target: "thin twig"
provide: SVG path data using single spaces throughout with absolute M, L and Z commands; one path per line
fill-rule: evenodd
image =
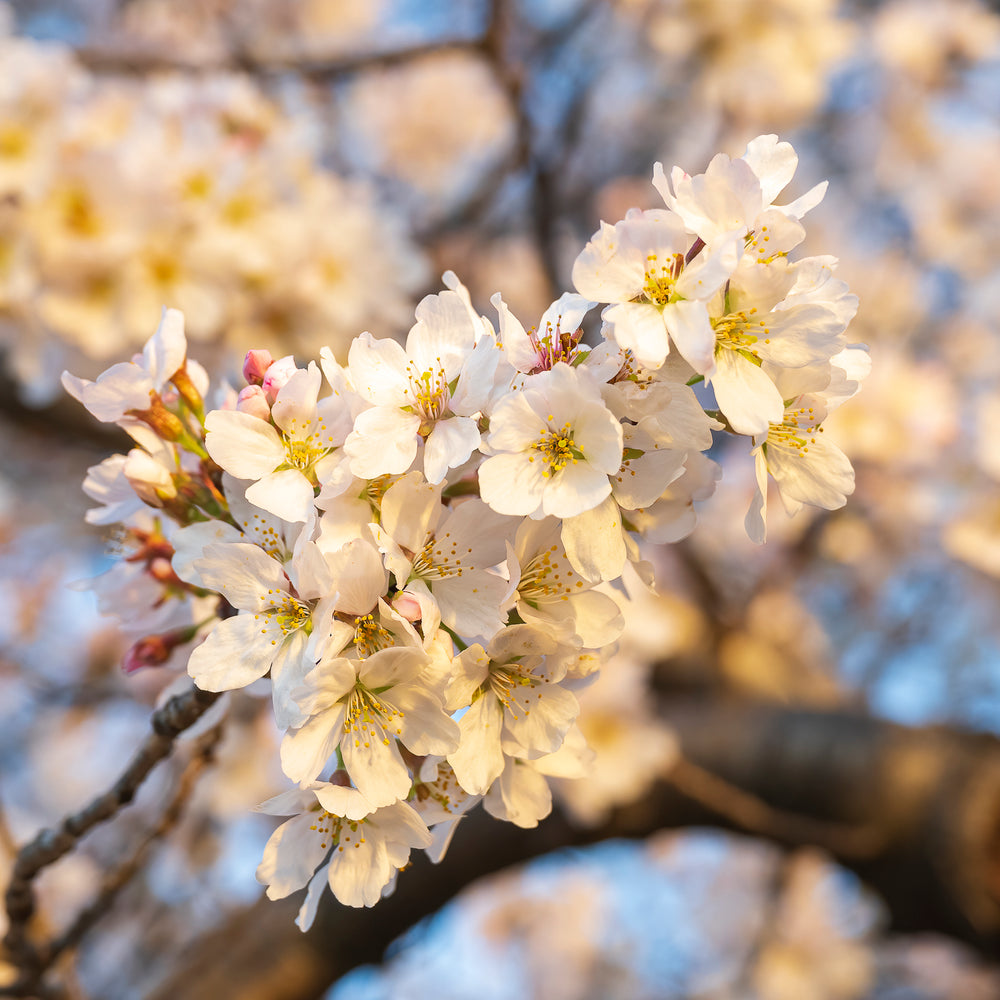
M 81 810 L 68 816 L 56 827 L 43 830 L 20 851 L 15 861 L 6 896 L 6 903 L 9 925 L 3 944 L 8 959 L 21 970 L 21 976 L 14 984 L 0 988 L 0 995 L 25 996 L 33 993 L 45 968 L 44 956 L 29 936 L 28 927 L 36 907 L 34 880 L 41 871 L 71 851 L 88 831 L 112 817 L 131 801 L 145 779 L 157 763 L 169 755 L 179 734 L 193 725 L 218 698 L 218 694 L 194 688 L 172 698 L 151 716 L 152 730 L 121 775 L 108 791 L 93 800 Z
M 243 71 L 250 75 L 277 74 L 291 72 L 314 81 L 329 82 L 370 70 L 388 68 L 436 54 L 476 50 L 481 43 L 477 36 L 440 39 L 395 49 L 317 58 L 304 55 L 276 56 L 261 56 L 245 48 L 236 48 L 227 59 L 210 62 L 191 61 L 159 50 L 114 48 L 107 46 L 84 46 L 76 50 L 76 56 L 81 64 L 92 71 L 125 75 L 144 75 L 167 70 L 198 73 Z
M 217 725 L 200 739 L 194 756 L 188 763 L 180 777 L 173 795 L 161 814 L 159 821 L 150 829 L 129 858 L 116 869 L 107 875 L 95 899 L 78 914 L 71 926 L 41 951 L 44 966 L 49 966 L 65 950 L 76 945 L 90 929 L 110 908 L 118 894 L 141 868 L 151 847 L 174 827 L 180 819 L 198 778 L 204 769 L 212 762 L 222 731 Z

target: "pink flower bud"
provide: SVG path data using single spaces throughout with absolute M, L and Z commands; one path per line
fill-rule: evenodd
M 177 647 L 193 640 L 198 629 L 193 626 L 183 626 L 166 632 L 147 636 L 134 643 L 124 656 L 122 666 L 124 672 L 130 674 L 142 668 L 164 665 Z
M 261 385 L 268 368 L 272 365 L 274 360 L 270 352 L 265 349 L 256 349 L 248 351 L 245 357 L 242 371 L 245 379 L 249 385 Z
M 125 654 L 122 664 L 123 673 L 130 674 L 144 668 L 162 665 L 169 658 L 170 650 L 161 636 L 149 636 L 134 643 Z
M 412 595 L 402 592 L 395 597 L 392 602 L 392 608 L 406 620 L 412 623 L 419 621 L 422 617 L 422 611 L 418 602 Z
M 270 406 L 264 390 L 259 384 L 252 384 L 242 389 L 237 398 L 236 409 L 241 412 L 247 413 L 266 421 L 270 418 Z
M 289 355 L 273 362 L 268 368 L 262 382 L 263 391 L 267 394 L 268 399 L 272 404 L 277 394 L 297 370 L 293 356 Z
M 165 585 L 178 586 L 182 584 L 174 571 L 170 560 L 162 557 L 156 557 L 151 559 L 148 565 L 148 572 L 151 577 L 158 582 Z

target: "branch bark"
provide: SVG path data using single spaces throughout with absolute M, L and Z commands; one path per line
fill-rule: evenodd
M 154 766 L 169 755 L 179 734 L 192 726 L 218 698 L 218 694 L 193 689 L 173 697 L 152 715 L 150 733 L 119 778 L 109 790 L 76 813 L 66 816 L 57 827 L 43 830 L 18 853 L 6 895 L 6 905 L 9 922 L 3 945 L 7 958 L 22 972 L 17 981 L 8 987 L 0 987 L 0 995 L 31 996 L 38 991 L 43 974 L 58 951 L 49 943 L 32 941 L 29 924 L 35 911 L 34 881 L 41 871 L 71 851 L 88 831 L 111 818 L 130 802 Z
M 300 935 L 293 922 L 300 895 L 275 903 L 262 899 L 181 956 L 175 973 L 150 994 L 150 1000 L 183 996 L 189 1000 L 304 1000 L 318 996 L 349 969 L 380 959 L 387 945 L 416 921 L 434 912 L 475 879 L 560 848 L 575 847 L 613 837 L 645 837 L 660 829 L 709 824 L 750 832 L 785 845 L 816 843 L 859 873 L 883 896 L 896 929 L 946 932 L 994 958 L 1000 951 L 1000 740 L 950 729 L 910 729 L 846 712 L 807 712 L 740 702 L 705 701 L 674 703 L 668 714 L 680 737 L 685 756 L 680 769 L 657 784 L 644 799 L 614 813 L 599 829 L 577 829 L 558 811 L 534 830 L 521 830 L 476 812 L 462 822 L 444 862 L 434 867 L 421 854 L 400 877 L 395 894 L 368 911 L 345 908 L 327 898 L 309 935 Z

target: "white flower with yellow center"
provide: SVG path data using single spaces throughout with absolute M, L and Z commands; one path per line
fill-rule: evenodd
M 719 408 L 735 432 L 750 435 L 765 433 L 770 424 L 780 424 L 784 418 L 784 401 L 774 381 L 774 372 L 784 369 L 827 368 L 830 359 L 844 348 L 844 331 L 857 309 L 857 298 L 849 293 L 846 284 L 832 278 L 834 258 L 807 258 L 791 265 L 782 260 L 766 267 L 740 268 L 711 308 L 712 322 L 716 335 L 716 371 L 710 379 Z
M 677 216 L 664 210 L 632 211 L 616 225 L 603 224 L 575 261 L 572 274 L 576 289 L 592 300 L 611 303 L 602 313 L 608 336 L 646 368 L 660 368 L 669 354 L 671 342 L 694 369 L 702 374 L 712 371 L 714 340 L 705 302 L 713 296 L 735 268 L 739 257 L 736 239 L 721 241 L 715 248 L 701 248 Z
M 527 330 L 513 314 L 499 293 L 492 295 L 491 302 L 498 310 L 500 339 L 505 357 L 516 372 L 526 375 L 533 375 L 550 369 L 559 362 L 583 366 L 601 382 L 612 377 L 621 366 L 620 351 L 615 344 L 606 341 L 593 348 L 583 342 L 581 324 L 587 312 L 596 304 L 577 294 L 567 292 L 549 306 L 542 315 L 537 326 Z
M 281 729 L 302 722 L 304 718 L 291 696 L 315 661 L 311 648 L 328 633 L 336 598 L 333 578 L 321 553 L 312 542 L 301 545 L 287 568 L 257 545 L 244 542 L 206 544 L 201 557 L 191 561 L 192 575 L 197 584 L 222 594 L 239 614 L 219 621 L 202 644 L 192 652 L 187 669 L 198 687 L 212 692 L 241 688 L 270 673 L 276 720 Z
M 440 483 L 449 469 L 465 463 L 480 445 L 479 416 L 487 408 L 501 352 L 493 337 L 488 335 L 467 304 L 461 285 L 455 289 L 426 297 L 416 308 L 417 323 L 410 329 L 405 349 L 392 339 L 376 340 L 366 333 L 356 339 L 349 350 L 348 365 L 354 385 L 371 407 L 359 413 L 345 445 L 354 476 L 366 479 L 408 471 L 423 448 L 422 466 L 428 482 Z
M 400 752 L 397 740 L 417 756 L 449 753 L 458 745 L 459 727 L 443 710 L 431 658 L 420 648 L 406 646 L 380 649 L 367 658 L 325 657 L 307 676 L 297 695 L 306 722 L 286 735 L 281 746 L 281 761 L 286 774 L 304 786 L 316 778 L 339 747 L 344 766 L 356 787 L 373 809 L 408 797 L 413 780 Z
M 325 782 L 313 782 L 309 788 L 282 793 L 257 808 L 272 815 L 293 815 L 274 831 L 267 844 L 255 877 L 266 886 L 268 899 L 281 899 L 309 883 L 309 889 L 296 921 L 302 931 L 312 925 L 322 892 L 328 885 L 339 902 L 352 907 L 374 906 L 400 869 L 408 862 L 411 849 L 430 846 L 431 834 L 415 810 L 403 801 L 375 810 L 362 806 L 353 790 Z
M 669 208 L 680 216 L 687 228 L 707 243 L 734 235 L 748 238 L 758 252 L 762 250 L 765 257 L 770 255 L 766 241 L 757 239 L 769 219 L 773 228 L 782 227 L 782 220 L 794 224 L 821 201 L 828 183 L 822 181 L 789 205 L 775 206 L 774 200 L 793 178 L 799 159 L 790 143 L 779 141 L 776 135 L 761 135 L 750 142 L 743 157 L 734 160 L 722 152 L 713 158 L 705 173 L 692 177 L 676 165 L 672 168 L 669 183 L 659 162 L 654 166 L 653 183 Z M 782 243 L 797 239 L 791 234 L 802 230 L 800 226 L 792 225 L 781 238 Z
M 79 401 L 101 422 L 130 422 L 129 411 L 149 409 L 153 397 L 168 391 L 168 383 L 180 371 L 190 366 L 190 374 L 202 395 L 207 389 L 208 379 L 200 365 L 187 361 L 183 314 L 177 310 L 164 308 L 158 328 L 134 360 L 113 365 L 93 381 L 85 380 L 64 371 L 61 382 L 67 392 Z
M 608 476 L 618 471 L 622 457 L 622 426 L 604 404 L 598 383 L 586 373 L 559 361 L 554 367 L 532 377 L 526 388 L 504 397 L 493 410 L 487 448 L 490 454 L 478 470 L 481 498 L 496 512 L 511 515 L 571 517 L 594 508 L 612 492 Z
M 471 794 L 484 795 L 504 770 L 506 756 L 534 759 L 557 750 L 580 710 L 575 696 L 557 683 L 566 675 L 567 659 L 557 641 L 543 629 L 527 625 L 513 625 L 494 636 L 485 650 L 478 643 L 461 652 L 454 662 L 455 673 L 447 693 L 447 705 L 453 710 L 469 706 L 459 721 L 461 745 L 447 757 L 462 787 Z
M 350 428 L 351 410 L 340 394 L 318 399 L 322 376 L 315 362 L 310 362 L 308 368 L 296 371 L 279 391 L 271 410 L 271 421 L 238 410 L 214 410 L 206 416 L 206 447 L 210 455 L 223 469 L 239 479 L 253 481 L 246 493 L 247 500 L 285 520 L 293 522 L 310 520 L 315 515 L 314 491 L 341 461 L 335 451 L 344 441 Z
M 836 355 L 830 367 L 834 374 L 826 388 L 820 391 L 794 392 L 794 384 L 816 377 L 814 373 L 788 370 L 778 380 L 779 389 L 790 394 L 791 400 L 785 407 L 783 421 L 769 425 L 768 434 L 755 437 L 754 450 L 757 490 L 745 520 L 746 532 L 754 542 L 762 543 L 766 538 L 767 473 L 775 479 L 783 505 L 790 516 L 806 504 L 832 510 L 842 507 L 854 489 L 854 472 L 849 460 L 840 449 L 826 438 L 822 424 L 829 412 L 856 392 L 870 367 L 867 351 L 862 348 L 850 347 Z
M 507 568 L 516 594 L 516 609 L 522 620 L 547 630 L 562 642 L 597 648 L 616 641 L 624 626 L 621 610 L 612 597 L 593 589 L 594 584 L 573 569 L 560 538 L 561 526 L 557 518 L 539 521 L 525 520 L 518 530 L 513 547 L 508 546 Z
M 397 587 L 416 598 L 422 610 L 422 626 L 425 637 L 436 633 L 440 620 L 463 636 L 491 636 L 503 625 L 500 607 L 508 589 L 506 581 L 488 570 L 504 560 L 506 540 L 514 522 L 475 498 L 465 499 L 448 509 L 441 501 L 442 487 L 425 482 L 417 471 L 405 475 L 384 494 L 381 506 L 381 525 L 373 529 L 389 570 L 393 573 Z

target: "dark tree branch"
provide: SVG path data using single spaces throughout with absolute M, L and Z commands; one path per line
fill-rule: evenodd
M 480 47 L 481 41 L 474 36 L 439 39 L 420 44 L 380 51 L 373 51 L 322 58 L 306 56 L 264 56 L 236 46 L 228 59 L 212 63 L 190 61 L 157 49 L 119 45 L 88 45 L 76 49 L 76 57 L 82 65 L 93 72 L 143 76 L 158 72 L 175 71 L 194 73 L 242 71 L 250 75 L 279 74 L 292 72 L 312 81 L 326 83 L 353 76 L 366 71 L 389 68 L 434 55 L 474 51 Z
M 945 932 L 995 957 L 1000 948 L 1000 740 L 950 729 L 909 729 L 845 712 L 808 712 L 754 704 L 692 701 L 671 706 L 668 719 L 677 729 L 688 763 L 634 804 L 618 810 L 598 829 L 579 829 L 558 811 L 532 831 L 495 821 L 478 810 L 462 822 L 447 857 L 433 867 L 421 853 L 399 879 L 395 894 L 369 910 L 351 910 L 327 898 L 310 933 L 302 936 L 293 923 L 300 896 L 274 903 L 263 899 L 183 954 L 173 975 L 150 995 L 150 1000 L 236 1000 L 311 1000 L 354 966 L 379 961 L 386 947 L 402 932 L 436 910 L 474 880 L 551 851 L 617 837 L 646 837 L 660 829 L 709 824 L 750 831 L 784 845 L 820 844 L 863 877 L 883 896 L 896 929 Z
M 152 715 L 150 734 L 112 787 L 79 811 L 64 818 L 58 827 L 43 830 L 20 851 L 15 861 L 6 896 L 6 905 L 9 923 L 3 946 L 9 961 L 21 970 L 21 976 L 12 986 L 0 987 L 0 995 L 29 996 L 36 992 L 41 977 L 51 959 L 51 946 L 37 945 L 31 938 L 29 925 L 35 911 L 34 881 L 41 871 L 71 851 L 89 830 L 111 818 L 130 802 L 154 766 L 169 755 L 179 734 L 193 725 L 218 698 L 217 694 L 194 689 L 172 698 Z
M 171 797 L 155 825 L 148 830 L 129 858 L 106 876 L 95 899 L 82 910 L 68 928 L 40 952 L 43 966 L 48 967 L 67 949 L 76 946 L 102 916 L 108 912 L 120 892 L 142 868 L 152 847 L 165 836 L 180 820 L 199 776 L 213 762 L 215 751 L 222 734 L 221 726 L 216 726 L 198 740 L 194 756 L 189 760 L 178 781 Z

